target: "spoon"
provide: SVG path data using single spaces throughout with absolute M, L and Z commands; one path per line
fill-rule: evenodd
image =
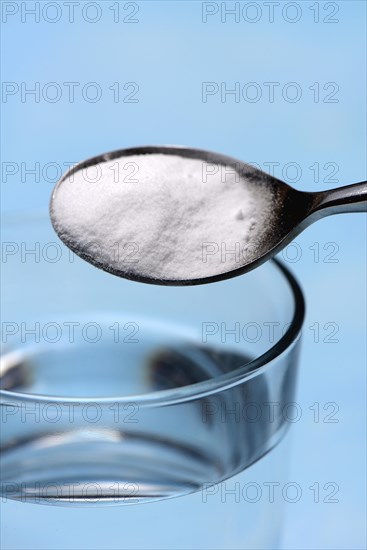
M 224 155 L 197 149 L 175 146 L 144 146 L 115 151 L 91 158 L 76 165 L 63 176 L 56 186 L 51 199 L 50 210 L 51 221 L 60 238 L 73 252 L 94 265 L 117 276 L 147 283 L 166 285 L 195 285 L 219 281 L 241 275 L 257 267 L 278 253 L 306 228 L 316 221 L 331 214 L 360 212 L 367 211 L 367 182 L 360 183 L 320 192 L 306 192 L 297 190 L 280 180 L 248 164 Z M 188 278 L 180 279 L 151 277 L 138 272 L 133 273 L 119 269 L 105 263 L 96 255 L 80 250 L 77 243 L 65 236 L 65 232 L 61 230 L 55 216 L 55 205 L 58 191 L 64 182 L 80 170 L 105 162 L 124 157 L 150 154 L 172 155 L 190 159 L 197 159 L 205 163 L 233 168 L 254 187 L 261 186 L 262 193 L 266 193 L 271 205 L 266 226 L 255 247 L 251 248 L 241 259 L 239 266 L 234 269 L 199 278 L 190 278 L 190 265 L 187 266 Z

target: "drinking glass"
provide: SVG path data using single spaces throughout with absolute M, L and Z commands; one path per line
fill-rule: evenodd
M 3 221 L 2 266 L 1 455 L 2 547 L 8 549 L 48 549 L 196 549 L 278 548 L 282 525 L 282 505 L 287 479 L 287 428 L 298 419 L 295 392 L 300 336 L 304 313 L 303 295 L 292 275 L 277 261 L 268 262 L 247 275 L 209 285 L 185 287 L 160 287 L 120 279 L 93 267 L 71 253 L 56 237 L 46 217 L 12 217 Z M 121 251 L 131 255 L 131 247 Z

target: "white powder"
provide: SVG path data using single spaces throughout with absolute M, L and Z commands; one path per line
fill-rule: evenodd
M 52 223 L 62 240 L 78 253 L 98 266 L 122 276 L 156 278 L 166 280 L 178 280 L 202 278 L 227 272 L 240 267 L 249 260 L 265 233 L 271 202 L 263 184 L 244 177 L 222 165 L 208 165 L 205 161 L 166 154 L 141 154 L 107 161 L 90 168 L 78 171 L 61 182 L 54 193 L 51 208 Z

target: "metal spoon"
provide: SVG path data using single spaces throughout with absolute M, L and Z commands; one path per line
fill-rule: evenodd
M 59 236 L 67 246 L 84 259 L 96 266 L 117 276 L 148 283 L 166 285 L 195 285 L 218 281 L 241 275 L 257 267 L 278 253 L 309 225 L 330 214 L 359 212 L 367 211 L 367 182 L 359 183 L 322 192 L 305 192 L 297 190 L 280 180 L 248 164 L 224 155 L 203 150 L 174 146 L 144 146 L 115 151 L 91 158 L 76 165 L 63 176 L 56 186 L 52 196 L 50 207 L 50 216 L 56 232 L 58 231 L 54 216 L 54 203 L 58 188 L 62 185 L 63 181 L 79 170 L 114 159 L 134 155 L 161 154 L 179 156 L 192 159 L 198 159 L 214 165 L 232 167 L 253 186 L 261 185 L 264 192 L 268 193 L 272 204 L 270 218 L 259 243 L 241 259 L 239 268 L 202 278 L 189 278 L 190 266 L 188 266 L 188 278 L 179 280 L 148 277 L 144 275 L 118 270 L 100 261 L 97 257 L 79 250 L 77 244 L 70 241 L 60 232 Z

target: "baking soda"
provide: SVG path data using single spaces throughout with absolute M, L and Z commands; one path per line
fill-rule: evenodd
M 61 239 L 81 256 L 102 268 L 122 276 L 169 280 L 198 279 L 221 274 L 238 268 L 249 260 L 266 232 L 271 203 L 263 182 L 254 182 L 232 167 L 221 165 L 209 165 L 206 161 L 174 155 L 156 153 L 126 156 L 104 162 L 86 169 L 81 169 L 70 175 L 59 184 L 54 194 L 51 207 L 52 222 Z

